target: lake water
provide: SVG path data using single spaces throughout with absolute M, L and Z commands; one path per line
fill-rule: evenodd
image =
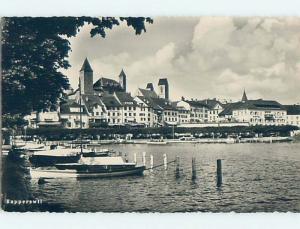
M 147 165 L 149 165 L 151 153 L 154 158 L 154 165 L 163 164 L 163 154 L 166 153 L 169 161 L 175 160 L 176 156 L 180 157 L 181 178 L 175 179 L 175 164 L 170 164 L 166 172 L 162 166 L 152 171 L 147 170 L 143 176 L 138 176 L 118 178 L 77 180 L 71 179 L 54 179 L 43 185 L 38 185 L 36 181 L 29 179 L 27 191 L 29 195 L 49 203 L 60 204 L 65 211 L 96 212 L 183 212 L 189 211 L 214 212 L 271 212 L 275 211 L 284 212 L 300 212 L 300 143 L 280 143 L 266 144 L 262 143 L 240 144 L 212 144 L 174 143 L 176 144 L 158 145 L 133 144 L 121 145 L 109 145 L 108 148 L 127 153 L 129 160 L 133 160 L 133 153 L 137 153 L 139 164 L 142 160 L 142 151 L 147 152 Z M 223 183 L 219 189 L 216 185 L 216 159 L 222 159 Z M 18 190 L 16 183 L 12 183 L 12 179 L 4 179 L 6 189 L 15 195 L 13 190 Z M 192 182 L 191 173 L 192 156 L 196 158 L 197 174 L 197 179 Z

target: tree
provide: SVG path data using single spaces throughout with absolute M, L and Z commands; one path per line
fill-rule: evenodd
M 152 18 L 137 17 L 139 18 L 127 17 L 116 18 L 112 17 L 102 17 L 98 18 L 92 17 L 38 17 L 34 18 L 30 17 L 13 17 L 2 19 L 2 112 L 4 115 L 27 114 L 33 111 L 39 111 L 45 109 L 55 109 L 58 99 L 66 88 L 70 87 L 67 77 L 59 71 L 60 67 L 66 69 L 70 67 L 67 57 L 71 47 L 68 38 L 76 35 L 85 23 L 94 25 L 90 32 L 91 36 L 97 36 L 105 37 L 107 29 L 111 29 L 122 21 L 126 22 L 128 27 L 132 27 L 137 35 L 146 32 L 145 23 L 153 23 Z

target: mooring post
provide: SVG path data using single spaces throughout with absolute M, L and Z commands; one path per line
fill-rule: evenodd
M 143 152 L 143 165 L 146 166 L 146 152 Z
M 217 162 L 217 187 L 220 187 L 222 184 L 222 163 L 221 159 L 218 159 Z
M 137 156 L 135 152 L 134 155 L 134 163 L 137 164 Z
M 150 168 L 152 171 L 153 167 L 153 155 L 150 155 Z
M 192 159 L 192 180 L 195 180 L 196 178 L 196 160 L 194 156 Z
M 167 156 L 165 153 L 163 156 L 164 165 L 164 169 L 167 170 Z
M 176 178 L 179 178 L 180 176 L 180 163 L 179 158 L 180 157 L 176 156 L 176 165 L 175 174 Z

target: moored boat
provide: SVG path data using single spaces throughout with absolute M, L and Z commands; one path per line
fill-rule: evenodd
M 134 163 L 130 163 L 125 161 L 122 157 L 99 157 L 97 158 L 81 158 L 78 163 L 61 163 L 55 164 L 55 168 L 47 169 L 31 169 L 30 173 L 32 178 L 86 178 L 102 178 L 123 176 L 138 175 L 143 175 L 144 169 L 145 171 L 145 166 L 139 166 Z

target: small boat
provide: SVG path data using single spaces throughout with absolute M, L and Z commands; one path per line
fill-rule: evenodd
M 145 171 L 145 166 L 141 165 L 139 167 L 136 163 L 132 163 L 126 162 L 120 155 L 115 157 L 108 157 L 86 158 L 81 158 L 78 163 L 61 163 L 55 164 L 55 168 L 47 169 L 30 169 L 31 179 L 38 178 L 92 178 L 103 178 L 124 176 L 137 175 L 143 175 L 144 169 Z
M 59 148 L 57 149 L 45 150 L 41 151 L 37 151 L 33 153 L 33 154 L 29 156 L 29 160 L 32 165 L 36 167 L 45 166 L 49 166 L 54 165 L 58 163 L 72 163 L 77 162 L 80 158 L 80 149 L 69 149 Z
M 154 145 L 164 145 L 168 143 L 162 139 L 151 139 L 151 140 L 147 142 L 147 144 Z
M 93 149 L 91 150 L 83 150 L 82 156 L 85 157 L 105 157 L 109 156 L 112 152 L 111 150 L 107 149 L 103 149 L 97 150 Z

